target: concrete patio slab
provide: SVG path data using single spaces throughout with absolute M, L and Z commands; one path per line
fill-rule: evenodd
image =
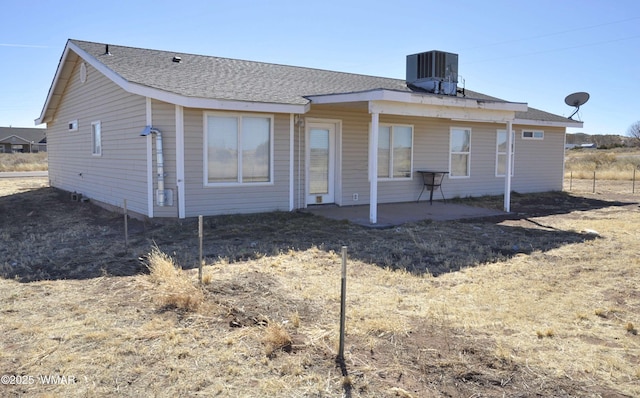
M 395 226 L 410 222 L 416 222 L 426 220 L 442 221 L 484 217 L 498 216 L 508 214 L 503 211 L 442 202 L 438 200 L 431 205 L 427 202 L 409 202 L 401 203 L 379 204 L 377 210 L 377 223 L 372 225 L 369 221 L 369 205 L 347 206 L 325 205 L 311 206 L 303 211 L 336 220 L 345 220 L 363 226 L 375 228 L 382 228 Z

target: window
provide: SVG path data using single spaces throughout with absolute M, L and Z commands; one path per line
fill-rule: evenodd
M 506 176 L 507 149 L 507 135 L 506 130 L 497 130 L 496 149 L 496 176 Z M 514 137 L 514 133 L 512 130 L 511 162 L 511 176 L 513 176 L 514 164 L 514 144 L 515 146 Z
M 522 134 L 522 138 L 525 139 L 541 140 L 544 139 L 544 131 L 528 130 L 523 130 Z
M 267 183 L 272 181 L 272 135 L 273 117 L 247 115 L 217 114 L 206 114 L 205 119 L 205 184 Z
M 100 157 L 101 153 L 101 122 L 97 121 L 97 122 L 91 122 L 92 154 Z
M 413 126 L 387 125 L 379 125 L 378 150 L 378 167 L 377 174 L 378 178 L 410 178 L 412 170 L 412 146 Z
M 450 135 L 450 177 L 470 177 L 470 146 L 471 130 L 463 128 L 451 128 Z

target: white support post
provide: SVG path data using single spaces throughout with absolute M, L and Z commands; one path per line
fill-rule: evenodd
M 294 138 L 295 128 L 295 117 L 293 113 L 291 113 L 289 119 L 289 169 L 289 212 L 293 211 L 295 207 L 294 202 L 294 148 L 295 142 Z
M 504 212 L 510 212 L 511 183 L 512 167 L 512 154 L 513 142 L 512 121 L 507 121 L 507 149 L 505 177 L 504 208 Z
M 185 189 L 185 155 L 184 132 L 184 107 L 177 105 L 175 107 L 176 135 L 176 171 L 177 193 L 178 217 L 183 220 L 186 216 Z
M 153 170 L 153 137 L 150 133 L 146 138 L 146 149 L 147 171 L 147 192 L 148 218 L 154 218 L 154 203 L 155 205 Z M 151 97 L 146 97 L 146 126 L 151 126 L 153 125 Z
M 371 131 L 369 143 L 369 173 L 370 189 L 370 211 L 369 220 L 371 224 L 377 224 L 377 170 L 378 166 L 377 155 L 377 151 L 379 132 L 379 114 L 375 112 L 371 114 Z

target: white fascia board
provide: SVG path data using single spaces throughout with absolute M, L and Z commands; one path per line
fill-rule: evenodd
M 195 97 L 188 97 L 135 83 L 130 82 L 104 65 L 92 56 L 81 49 L 72 43 L 70 43 L 70 48 L 92 66 L 124 90 L 130 93 L 189 108 L 197 108 L 236 111 L 267 112 L 268 113 L 306 113 L 309 109 L 308 104 L 290 104 L 223 100 Z
M 181 95 L 136 84 L 127 82 L 127 87 L 122 87 L 128 92 L 148 97 L 188 108 L 196 108 L 235 111 L 278 113 L 306 113 L 309 109 L 307 104 L 285 104 L 223 100 L 193 97 L 186 97 Z
M 65 48 L 61 57 L 55 74 L 46 99 L 39 118 L 34 120 L 35 125 L 39 125 L 48 122 L 45 119 L 45 115 L 48 108 L 54 96 L 60 97 L 59 95 L 55 95 L 54 92 L 61 78 L 61 73 L 66 61 L 69 51 L 69 49 L 72 43 L 68 42 Z
M 373 100 L 382 100 L 381 90 L 374 91 L 369 91 L 348 93 L 315 95 L 305 97 L 310 100 L 314 105 L 321 104 L 333 104 L 340 103 L 361 102 L 365 102 Z
M 394 115 L 424 117 L 443 118 L 464 121 L 505 123 L 514 119 L 515 112 L 506 110 L 495 110 L 479 108 L 466 108 L 447 106 L 440 106 L 409 103 L 403 103 L 391 101 L 371 101 L 369 104 L 369 113 L 389 114 Z
M 360 92 L 311 96 L 306 97 L 314 104 L 330 104 L 350 102 L 377 101 L 387 101 L 414 104 L 482 109 L 512 111 L 527 111 L 529 106 L 525 103 L 504 102 L 496 101 L 488 101 L 469 98 L 464 98 L 442 95 L 422 94 L 411 92 L 403 92 L 390 90 L 378 89 L 374 90 Z
M 562 122 L 554 121 L 533 120 L 525 119 L 514 119 L 513 124 L 516 125 L 526 125 L 556 127 L 562 127 L 583 128 L 583 122 L 573 121 Z

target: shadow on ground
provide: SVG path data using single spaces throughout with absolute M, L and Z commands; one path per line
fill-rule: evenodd
M 210 262 L 222 260 L 232 263 L 316 247 L 323 250 L 339 252 L 342 246 L 347 246 L 349 258 L 395 269 L 403 269 L 416 274 L 430 273 L 435 276 L 479 264 L 507 259 L 520 253 L 544 252 L 563 245 L 593 239 L 593 235 L 555 229 L 531 218 L 553 215 L 561 215 L 577 210 L 586 211 L 613 206 L 626 206 L 638 203 L 600 200 L 574 196 L 559 192 L 540 195 L 518 195 L 513 206 L 514 214 L 491 218 L 440 222 L 424 221 L 381 230 L 366 228 L 342 221 L 336 221 L 302 212 L 276 212 L 263 214 L 205 217 L 203 256 Z M 0 276 L 26 282 L 38 280 L 95 278 L 103 275 L 124 276 L 146 273 L 144 258 L 154 245 L 174 258 L 184 268 L 196 267 L 198 262 L 198 227 L 196 219 L 169 222 L 128 220 L 128 247 L 125 243 L 123 215 L 102 209 L 92 204 L 72 201 L 69 193 L 50 188 L 42 188 L 0 198 Z M 491 206 L 492 198 L 467 200 L 466 204 Z M 522 220 L 518 225 L 500 225 L 506 218 Z

